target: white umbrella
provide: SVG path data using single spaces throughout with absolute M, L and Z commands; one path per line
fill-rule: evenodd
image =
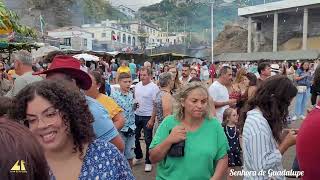
M 83 53 L 85 54 L 79 54 L 72 56 L 75 58 L 80 60 L 82 58 L 86 61 L 99 61 L 99 57 L 89 54 Z
M 121 52 L 117 51 L 113 51 L 111 52 L 106 52 L 109 54 L 113 56 L 116 56 Z

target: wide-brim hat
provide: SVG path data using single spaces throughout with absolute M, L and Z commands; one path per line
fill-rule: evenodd
M 274 72 L 278 73 L 279 71 L 280 73 L 280 66 L 277 64 L 271 64 L 270 68 L 271 66 L 271 71 Z
M 80 62 L 76 59 L 71 56 L 63 55 L 58 55 L 54 57 L 49 69 L 44 71 L 33 73 L 33 75 L 47 74 L 54 73 L 61 73 L 66 74 L 73 78 L 77 81 L 77 84 L 81 89 L 86 90 L 90 89 L 91 85 L 92 85 L 92 81 L 89 75 L 80 68 L 81 66 Z

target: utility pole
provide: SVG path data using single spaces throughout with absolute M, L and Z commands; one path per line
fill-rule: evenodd
M 186 24 L 184 22 L 184 29 L 183 38 L 184 44 L 186 41 L 186 35 L 185 37 L 186 33 Z
M 166 41 L 169 45 L 169 33 L 168 35 L 169 31 L 169 23 L 167 19 L 167 37 Z
M 213 19 L 214 13 L 213 15 L 214 5 L 214 1 L 212 1 L 211 4 L 211 57 L 212 65 L 214 60 L 213 55 L 214 57 L 213 49 L 213 45 L 214 37 L 213 39 L 214 33 L 214 29 L 213 31 L 214 25 L 213 26 L 214 21 L 214 17 Z

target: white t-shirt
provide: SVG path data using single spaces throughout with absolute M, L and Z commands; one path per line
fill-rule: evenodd
M 139 107 L 135 112 L 136 115 L 141 116 L 151 116 L 153 111 L 153 103 L 157 93 L 159 90 L 158 86 L 155 83 L 151 82 L 143 87 L 142 82 L 139 82 L 135 87 L 135 98 L 138 103 L 139 103 Z
M 229 96 L 228 89 L 218 81 L 216 81 L 209 87 L 208 92 L 209 90 L 209 94 L 215 102 L 225 102 L 229 101 Z M 216 113 L 217 117 L 221 123 L 223 120 L 223 114 L 225 110 L 225 109 L 229 108 L 229 105 L 224 106 L 219 108 L 216 108 Z

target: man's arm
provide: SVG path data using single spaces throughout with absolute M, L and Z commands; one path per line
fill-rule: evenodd
M 233 106 L 236 105 L 237 101 L 236 99 L 230 99 L 229 101 L 223 102 L 218 102 L 213 100 L 215 107 L 215 108 L 219 108 L 227 105 Z
M 153 106 L 153 110 L 152 115 L 150 119 L 147 124 L 147 128 L 151 128 L 149 129 L 153 128 L 155 121 L 156 114 L 156 110 Z
M 229 105 L 229 101 L 223 102 L 221 102 L 213 101 L 216 108 L 219 108 L 224 106 Z

